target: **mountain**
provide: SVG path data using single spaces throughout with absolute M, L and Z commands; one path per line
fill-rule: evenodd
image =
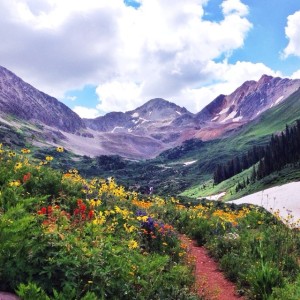
M 265 111 L 285 101 L 289 96 L 300 88 L 300 79 L 294 80 L 283 78 L 275 77 L 264 75 L 257 81 L 246 81 L 230 95 L 220 95 L 197 114 L 195 119 L 206 123 L 205 129 L 197 133 L 196 136 L 203 139 L 209 139 L 221 136 L 225 133 L 245 124 L 261 115 Z
M 74 112 L 56 99 L 36 89 L 5 68 L 0 67 L 0 122 L 6 126 L 5 133 L 0 135 L 4 136 L 7 131 L 7 126 L 11 126 L 11 130 L 23 134 L 25 139 L 40 147 L 45 147 L 61 145 L 76 154 L 92 156 L 116 154 L 125 157 L 135 159 L 153 158 L 163 151 L 182 144 L 186 140 L 197 138 L 204 141 L 225 138 L 243 126 L 256 119 L 264 112 L 285 102 L 288 96 L 300 88 L 300 80 L 281 79 L 265 75 L 258 81 L 248 81 L 235 90 L 232 94 L 219 96 L 197 114 L 193 114 L 186 109 L 166 100 L 159 98 L 152 99 L 136 109 L 126 112 L 112 112 L 95 119 L 82 119 Z
M 78 115 L 65 105 L 54 98 L 38 90 L 18 77 L 8 70 L 0 66 L 0 106 L 1 116 L 10 115 L 29 122 L 47 125 L 64 131 L 73 133 L 85 127 L 84 123 Z
M 151 99 L 151 100 L 134 110 L 123 113 L 121 112 L 112 112 L 94 119 L 84 119 L 86 126 L 94 130 L 109 133 L 120 133 L 144 136 L 148 136 L 163 143 L 171 143 L 179 140 L 182 141 L 186 139 L 185 135 L 188 129 L 190 129 L 196 126 L 196 122 L 194 120 L 194 115 L 185 108 L 160 98 Z M 184 119 L 189 120 L 184 124 Z M 178 126 L 180 124 L 180 129 Z

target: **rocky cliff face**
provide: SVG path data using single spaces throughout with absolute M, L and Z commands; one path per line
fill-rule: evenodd
M 300 88 L 300 80 L 294 80 L 270 77 L 272 76 L 263 75 L 259 81 L 247 81 L 238 88 L 231 94 L 227 96 L 223 95 L 219 96 L 200 112 L 196 116 L 197 119 L 205 122 L 217 124 L 226 124 L 234 122 L 240 122 L 245 123 L 259 116 L 263 112 L 277 105 L 285 100 L 290 95 Z
M 84 123 L 78 115 L 65 105 L 57 100 L 36 89 L 6 69 L 0 66 L 0 111 L 2 115 L 12 115 L 22 120 L 41 123 L 64 131 L 73 133 L 80 129 L 85 127 Z

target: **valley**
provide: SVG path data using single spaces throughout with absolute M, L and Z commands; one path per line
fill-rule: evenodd
M 194 287 L 194 270 L 188 248 L 205 253 L 201 259 L 210 260 L 212 256 L 218 263 L 213 265 L 230 281 L 232 295 L 253 299 L 288 299 L 289 295 L 299 295 L 299 213 L 294 190 L 299 190 L 300 172 L 299 148 L 300 142 L 300 81 L 263 76 L 259 81 L 246 82 L 229 96 L 221 95 L 199 113 L 194 114 L 175 104 L 160 98 L 152 99 L 133 111 L 113 112 L 95 119 L 82 119 L 59 101 L 33 88 L 7 70 L 0 69 L 0 179 L 1 183 L 0 204 L 0 241 L 3 246 L 0 256 L 0 290 L 17 293 L 23 300 L 40 299 L 114 299 L 210 299 L 209 293 L 218 293 L 205 285 L 203 279 L 206 273 L 196 273 L 196 281 L 203 285 Z M 270 172 L 256 173 L 282 150 L 284 158 Z M 224 174 L 216 179 L 218 167 Z M 201 261 L 196 263 L 196 270 L 205 263 Z M 193 239 L 194 246 L 186 240 L 187 236 Z

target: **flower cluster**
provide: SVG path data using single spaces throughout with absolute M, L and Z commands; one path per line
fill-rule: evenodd
M 90 220 L 93 219 L 94 215 L 94 210 L 90 209 L 87 209 L 87 207 L 84 203 L 82 199 L 78 199 L 77 202 L 77 206 L 74 211 L 73 214 L 73 218 L 75 223 L 81 222 L 86 220 L 86 219 Z

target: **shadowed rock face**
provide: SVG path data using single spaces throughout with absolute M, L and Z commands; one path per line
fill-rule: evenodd
M 47 95 L 28 84 L 11 72 L 0 66 L 0 109 L 2 114 L 9 114 L 17 117 L 23 120 L 40 123 L 57 128 L 64 131 L 73 133 L 80 129 L 85 127 L 84 123 L 78 115 L 65 105 L 54 98 Z

